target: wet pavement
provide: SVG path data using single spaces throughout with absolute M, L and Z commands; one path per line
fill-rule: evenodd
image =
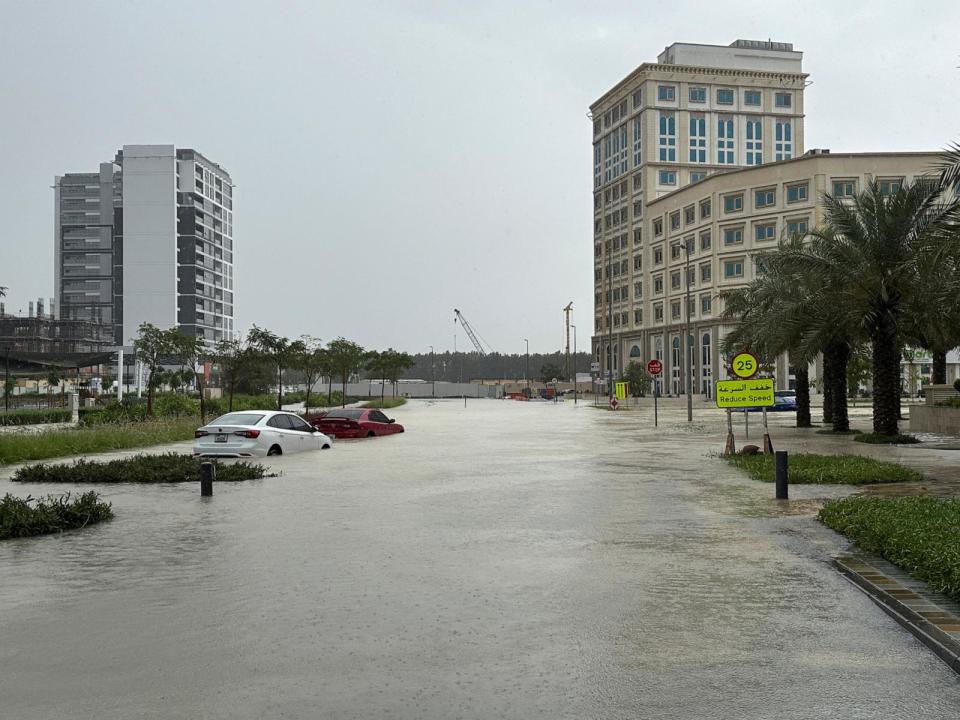
M 793 486 L 788 505 L 771 500 L 773 486 L 750 481 L 713 455 L 722 449 L 722 415 L 705 411 L 689 426 L 679 406 L 666 404 L 656 433 L 646 409 L 613 413 L 584 405 L 474 400 L 409 404 L 392 412 L 409 432 L 389 438 L 337 443 L 332 451 L 269 459 L 279 477 L 215 487 L 215 497 L 201 500 L 197 486 L 101 487 L 118 514 L 114 521 L 69 534 L 0 542 L 0 716 L 22 718 L 779 718 L 955 718 L 960 716 L 960 682 L 954 673 L 830 566 L 831 557 L 848 549 L 848 543 L 812 519 L 822 499 L 852 492 L 843 487 Z M 807 436 L 774 419 L 774 443 L 797 450 Z M 46 494 L 64 487 L 13 485 L 1 469 L 0 492 Z M 863 447 L 864 454 L 949 452 Z

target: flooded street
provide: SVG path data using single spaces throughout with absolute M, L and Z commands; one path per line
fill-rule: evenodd
M 773 486 L 751 482 L 712 455 L 723 448 L 719 414 L 688 427 L 681 407 L 664 407 L 658 432 L 645 411 L 610 413 L 583 405 L 474 401 L 412 402 L 390 413 L 408 428 L 402 436 L 337 443 L 332 451 L 268 459 L 280 477 L 215 487 L 215 497 L 201 500 L 198 486 L 104 486 L 97 488 L 116 510 L 116 520 L 73 533 L 0 543 L 0 717 L 31 719 L 88 718 L 695 718 L 957 718 L 960 714 L 960 681 L 945 665 L 830 567 L 829 558 L 847 543 L 814 521 L 818 498 L 846 495 L 848 488 L 795 486 L 787 510 L 772 500 Z M 13 485 L 1 469 L 1 492 L 44 494 L 75 488 Z

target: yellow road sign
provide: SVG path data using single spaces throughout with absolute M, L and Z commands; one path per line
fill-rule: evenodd
M 742 351 L 736 354 L 732 359 L 730 368 L 732 373 L 739 378 L 744 379 L 752 378 L 759 371 L 759 365 L 757 357 L 750 352 Z
M 624 400 L 627 398 L 628 390 L 628 382 L 617 382 L 615 386 L 615 395 L 618 400 Z
M 716 403 L 718 408 L 769 407 L 775 405 L 774 386 L 774 380 L 770 378 L 763 378 L 759 379 L 716 381 Z

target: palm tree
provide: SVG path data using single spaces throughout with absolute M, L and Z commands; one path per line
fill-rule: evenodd
M 935 168 L 940 174 L 940 183 L 943 188 L 956 188 L 960 183 L 960 143 L 954 143 L 949 145 L 941 154 L 940 161 L 936 164 Z
M 848 201 L 828 194 L 824 196 L 825 227 L 812 231 L 810 244 L 787 258 L 807 272 L 822 276 L 825 282 L 821 301 L 834 309 L 843 326 L 859 328 L 871 341 L 873 368 L 873 428 L 876 435 L 898 435 L 901 348 L 905 337 L 906 308 L 921 291 L 921 268 L 925 263 L 936 262 L 956 252 L 960 237 L 954 230 L 960 211 L 957 199 L 942 199 L 940 187 L 933 183 L 918 181 L 886 194 L 875 180 L 864 191 Z

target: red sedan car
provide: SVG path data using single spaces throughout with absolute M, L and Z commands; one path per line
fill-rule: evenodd
M 316 417 L 308 418 L 308 422 L 322 432 L 338 439 L 370 437 L 404 432 L 403 426 L 389 418 L 377 409 L 353 408 L 336 409 Z

